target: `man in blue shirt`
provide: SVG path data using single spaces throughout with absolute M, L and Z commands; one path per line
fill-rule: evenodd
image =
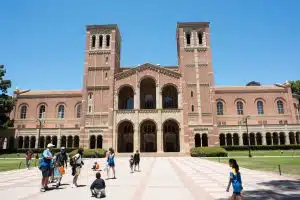
M 47 145 L 47 149 L 44 150 L 42 156 L 40 166 L 40 168 L 42 172 L 41 192 L 45 192 L 48 188 L 48 184 L 50 173 L 50 167 L 53 157 L 51 151 L 54 146 L 54 145 L 50 143 Z

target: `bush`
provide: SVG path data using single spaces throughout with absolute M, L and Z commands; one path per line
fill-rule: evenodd
M 85 158 L 104 158 L 106 153 L 106 150 L 104 149 L 84 149 L 83 156 Z M 77 149 L 75 150 L 70 153 L 69 154 L 70 157 L 72 157 L 76 154 L 78 150 Z
M 255 146 L 250 146 L 250 149 L 253 150 L 287 150 L 300 149 L 300 145 L 257 145 Z M 223 148 L 227 150 L 228 151 L 232 151 L 239 150 L 244 151 L 242 150 L 247 150 L 249 149 L 248 146 L 224 146 Z
M 190 151 L 192 157 L 227 157 L 227 152 L 224 148 L 216 146 L 217 147 L 200 147 L 192 148 Z
M 25 149 L 0 149 L 0 155 L 3 154 L 16 154 L 14 153 L 24 154 L 26 153 L 28 149 L 26 148 L 27 149 L 23 148 Z M 35 153 L 41 153 L 45 150 L 44 148 L 40 148 L 36 149 L 32 148 L 31 150 Z M 53 148 L 55 149 L 52 149 L 52 153 L 54 154 L 60 151 L 61 150 L 57 148 Z M 67 153 L 68 152 L 70 152 L 76 149 L 74 148 L 66 148 Z

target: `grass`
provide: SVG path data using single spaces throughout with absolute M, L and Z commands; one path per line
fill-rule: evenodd
M 7 171 L 11 170 L 20 169 L 18 168 L 22 169 L 26 168 L 25 162 L 25 158 L 24 160 L 18 159 L 0 159 L 0 172 L 3 171 Z M 32 166 L 30 167 L 34 167 L 35 163 L 35 160 L 32 160 L 30 165 Z
M 254 157 L 251 158 L 248 157 L 248 151 L 228 151 L 228 158 L 208 158 L 207 159 L 218 162 L 219 161 L 223 163 L 228 163 L 229 158 L 234 158 L 237 160 L 240 167 L 257 170 L 268 171 L 274 172 L 279 174 L 279 169 L 278 165 L 280 165 L 281 170 L 283 174 L 300 175 L 300 157 L 285 157 L 288 156 L 300 156 L 300 150 L 284 150 L 282 154 L 280 150 L 275 150 L 265 151 L 260 150 L 256 151 L 250 151 Z M 279 157 L 255 157 L 256 156 L 281 156 Z

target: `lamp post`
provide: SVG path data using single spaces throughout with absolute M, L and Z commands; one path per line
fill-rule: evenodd
M 248 145 L 248 149 L 249 151 L 248 156 L 251 157 L 252 157 L 251 153 L 250 142 L 250 138 L 248 128 L 248 119 L 250 118 L 249 114 L 247 117 L 246 115 L 243 119 L 244 124 L 245 122 L 247 135 Z
M 37 137 L 38 141 L 37 149 L 39 149 L 40 145 L 40 136 L 42 125 L 44 121 L 44 113 L 42 113 L 41 119 L 40 117 L 37 121 L 39 124 L 38 139 Z M 39 152 L 37 151 L 36 159 L 39 159 L 39 154 L 38 156 Z

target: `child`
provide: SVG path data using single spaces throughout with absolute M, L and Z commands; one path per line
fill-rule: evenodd
M 95 162 L 92 168 L 92 170 L 96 171 L 97 170 L 99 169 L 99 164 L 96 162 Z
M 100 172 L 97 172 L 96 175 L 96 180 L 94 181 L 90 187 L 91 192 L 93 197 L 100 198 L 102 198 L 106 196 L 105 191 L 105 186 L 106 188 L 105 182 L 101 177 L 101 176 Z
M 233 194 L 231 199 L 233 200 L 237 199 L 238 200 L 242 200 L 241 192 L 243 189 L 242 184 L 241 175 L 239 171 L 239 167 L 236 160 L 234 159 L 230 159 L 229 162 L 229 164 L 232 169 L 232 171 L 230 173 L 230 177 L 226 192 L 229 192 L 230 185 L 232 184 L 233 190 Z
M 132 174 L 133 172 L 134 161 L 134 157 L 132 154 L 129 161 L 131 172 Z
M 55 167 L 53 171 L 54 180 L 55 179 L 57 180 L 56 184 L 56 188 L 58 188 L 60 185 L 61 180 L 62 176 L 62 172 L 60 168 L 61 168 L 60 164 L 58 162 L 57 164 L 56 162 Z
M 138 150 L 136 150 L 136 153 L 134 155 L 134 169 L 136 172 L 136 167 L 138 167 L 138 171 L 140 171 L 139 163 L 140 161 L 140 155 Z

